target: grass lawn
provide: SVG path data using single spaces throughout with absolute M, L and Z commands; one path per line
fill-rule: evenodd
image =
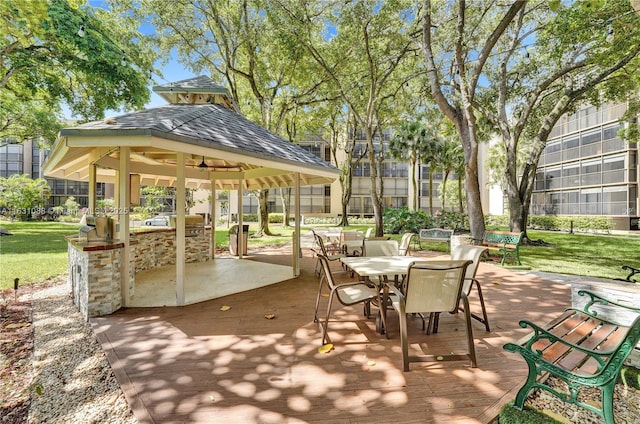
M 539 231 L 529 230 L 528 235 L 531 240 L 541 240 L 553 245 L 548 247 L 536 246 L 523 246 L 519 249 L 522 263 L 537 271 L 549 272 L 605 278 L 625 278 L 627 273 L 620 268 L 625 264 L 640 268 L 640 235 L 607 235 L 571 234 L 559 232 Z
M 15 277 L 20 279 L 20 285 L 42 282 L 48 278 L 67 272 L 67 243 L 63 237 L 76 234 L 79 228 L 78 224 L 71 225 L 54 222 L 13 222 L 1 221 L 0 226 L 14 235 L 0 237 L 0 290 L 13 287 Z
M 636 267 L 640 266 L 640 236 L 573 234 L 530 230 L 528 234 L 531 239 L 544 241 L 551 246 L 524 246 L 519 250 L 523 265 L 533 270 L 540 271 L 608 278 L 624 278 L 627 274 L 620 268 L 625 263 Z M 79 225 L 48 222 L 12 222 L 1 221 L 0 225 L 14 235 L 0 237 L 0 290 L 13 287 L 14 278 L 20 278 L 20 285 L 42 282 L 50 277 L 67 272 L 67 244 L 63 236 L 76 234 Z M 250 248 L 282 245 L 291 241 L 293 227 L 283 227 L 277 224 L 271 224 L 270 229 L 274 236 L 259 238 L 249 237 L 248 244 Z M 225 249 L 228 245 L 229 238 L 227 229 L 216 229 L 216 247 Z M 442 243 L 423 243 L 423 248 L 446 252 L 446 245 Z M 250 222 L 250 237 L 257 229 L 257 224 Z M 365 232 L 367 225 L 348 227 Z M 395 239 L 400 239 L 401 235 L 391 235 Z M 310 229 L 302 228 L 303 233 Z

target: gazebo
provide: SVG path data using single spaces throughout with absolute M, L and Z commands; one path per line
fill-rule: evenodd
M 242 191 L 287 187 L 295 187 L 295 233 L 293 243 L 293 276 L 299 275 L 300 217 L 300 185 L 329 184 L 339 176 L 339 170 L 295 144 L 281 138 L 240 115 L 235 101 L 226 89 L 204 76 L 155 87 L 155 91 L 168 101 L 167 105 L 134 112 L 61 130 L 52 151 L 43 166 L 44 174 L 51 177 L 89 182 L 89 211 L 96 211 L 96 182 L 115 183 L 117 239 L 111 242 L 78 244 L 78 240 L 72 240 L 84 252 L 100 252 L 117 249 L 119 253 L 113 272 L 119 271 L 119 295 L 111 298 L 107 307 L 88 312 L 88 316 L 110 313 L 122 306 L 127 306 L 133 286 L 135 259 L 132 254 L 128 212 L 141 184 L 176 187 L 176 204 L 175 237 L 176 305 L 185 305 L 185 265 L 187 261 L 185 250 L 185 188 L 211 189 L 211 198 L 215 199 L 215 190 L 238 190 L 238 211 L 242 211 Z M 210 231 L 206 261 L 214 258 L 215 224 Z M 70 246 L 70 273 L 78 265 Z M 238 237 L 238 259 L 242 260 L 243 237 Z M 77 278 L 91 280 L 91 269 L 87 269 Z M 238 225 L 242 228 L 242 213 L 238 213 Z M 212 205 L 211 216 L 215 223 L 215 209 Z

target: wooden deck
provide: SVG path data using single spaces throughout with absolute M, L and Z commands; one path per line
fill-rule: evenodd
M 503 344 L 526 334 L 517 324 L 523 318 L 544 322 L 570 304 L 569 286 L 506 270 L 496 265 L 481 263 L 479 270 L 492 329 L 488 334 L 477 320 L 473 322 L 478 368 L 470 368 L 467 361 L 432 364 L 411 364 L 411 372 L 403 372 L 397 316 L 389 311 L 390 340 L 376 333 L 374 321 L 363 316 L 361 305 L 350 308 L 337 305 L 328 331 L 336 349 L 327 354 L 319 353 L 321 338 L 318 326 L 312 322 L 318 280 L 313 273 L 315 259 L 305 250 L 301 277 L 266 287 L 184 307 L 134 308 L 90 320 L 137 419 L 142 423 L 388 423 L 490 423 L 503 404 L 512 399 L 526 376 L 526 366 L 519 356 L 502 351 Z M 410 339 L 413 348 L 436 354 L 465 350 L 463 314 L 441 316 L 439 334 L 422 335 L 420 319 L 410 319 Z M 255 259 L 287 265 L 292 260 L 289 252 L 258 255 Z M 276 318 L 268 321 L 264 315 L 274 313 Z M 226 311 L 219 310 L 224 304 L 232 308 Z M 322 311 L 328 298 L 323 298 Z

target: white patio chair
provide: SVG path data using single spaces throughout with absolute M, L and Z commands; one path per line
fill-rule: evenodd
M 475 314 L 471 313 L 472 317 L 485 325 L 486 331 L 490 332 L 490 328 L 483 295 L 479 281 L 476 279 L 476 275 L 482 254 L 488 251 L 487 247 L 467 245 L 457 245 L 451 253 L 451 260 L 469 260 L 473 263 L 469 265 L 466 270 L 462 291 L 468 296 L 473 286 L 476 287 L 482 310 L 482 317 Z M 460 305 L 458 310 L 461 310 Z
M 411 232 L 408 232 L 403 234 L 402 238 L 399 245 L 399 254 L 405 256 L 409 255 L 411 247 L 411 243 L 416 234 Z
M 373 231 L 373 229 L 372 227 L 368 227 L 365 233 L 364 238 L 366 240 L 370 238 Z
M 313 233 L 315 242 L 314 247 L 314 251 L 317 257 L 324 255 L 330 261 L 339 261 L 339 259 L 347 255 L 340 253 L 329 253 L 325 246 L 323 237 L 314 231 Z M 321 277 L 321 267 L 319 258 L 316 263 L 314 271 L 316 276 Z
M 461 290 L 467 266 L 471 264 L 471 260 L 454 264 L 449 261 L 412 262 L 408 270 L 405 293 L 395 289 L 390 298 L 392 306 L 399 314 L 402 355 L 404 371 L 409 371 L 409 362 L 424 362 L 470 360 L 472 368 L 477 365 L 467 297 L 465 293 Z M 408 333 L 406 316 L 413 313 L 430 315 L 429 325 L 433 333 L 437 333 L 438 317 L 441 312 L 452 312 L 457 310 L 460 299 L 464 305 L 467 336 L 468 354 L 414 355 L 410 356 L 408 352 Z
M 355 230 L 342 230 L 340 237 L 339 245 L 342 252 L 343 253 L 349 256 L 362 256 L 362 245 L 364 238 L 363 234 L 359 231 Z
M 380 293 L 379 289 L 370 286 L 362 282 L 356 281 L 337 283 L 330 268 L 328 259 L 323 255 L 318 256 L 323 272 L 320 289 L 322 286 L 322 282 L 325 280 L 330 290 L 328 301 L 326 316 L 323 324 L 321 322 L 322 332 L 322 344 L 325 345 L 327 338 L 328 326 L 333 300 L 336 299 L 343 305 L 348 306 L 360 303 L 364 303 L 367 310 L 371 301 L 375 299 L 380 303 Z M 314 317 L 314 322 L 318 322 L 318 311 L 320 294 L 319 290 Z
M 363 256 L 373 257 L 374 256 L 396 256 L 400 255 L 398 242 L 395 240 L 365 240 L 363 244 Z

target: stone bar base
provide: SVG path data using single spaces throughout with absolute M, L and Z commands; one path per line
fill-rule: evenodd
M 75 237 L 67 237 L 68 245 L 68 287 L 76 305 L 85 318 L 111 314 L 122 307 L 121 274 L 121 259 L 124 243 L 115 242 L 87 242 Z M 129 275 L 129 293 L 132 297 L 135 292 L 135 276 L 137 272 L 176 263 L 175 229 L 159 229 L 130 233 Z M 211 229 L 206 229 L 203 234 L 185 238 L 186 262 L 203 262 L 211 260 L 209 250 Z

